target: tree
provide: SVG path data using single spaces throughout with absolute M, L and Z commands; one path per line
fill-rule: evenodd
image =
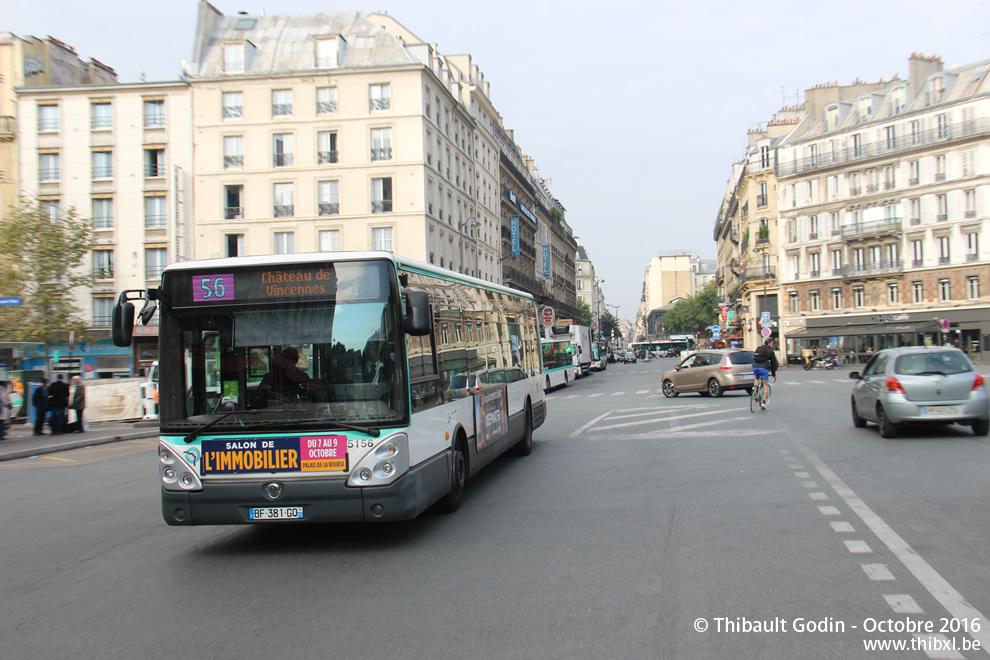
M 678 302 L 664 315 L 664 323 L 670 332 L 676 334 L 692 334 L 704 330 L 715 323 L 718 317 L 717 306 L 717 294 L 714 283 L 711 282 L 695 295 Z
M 576 301 L 576 307 L 581 312 L 581 318 L 580 325 L 591 326 L 593 322 L 593 315 L 589 304 L 581 299 L 579 297 Z
M 92 286 L 92 276 L 81 268 L 92 247 L 92 230 L 90 220 L 79 216 L 73 208 L 52 218 L 39 199 L 25 198 L 0 221 L 0 297 L 19 297 L 23 304 L 0 307 L 0 339 L 42 343 L 47 357 L 49 343 L 67 340 L 69 331 L 74 330 L 80 339 L 87 338 L 87 325 L 73 299 L 72 290 L 78 287 Z
M 611 337 L 614 331 L 614 336 L 621 339 L 622 335 L 618 322 L 610 312 L 606 311 L 601 317 L 602 335 L 605 337 Z

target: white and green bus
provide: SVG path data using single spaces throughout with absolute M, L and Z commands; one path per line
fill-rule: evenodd
M 541 340 L 541 344 L 544 391 L 548 391 L 557 387 L 569 385 L 570 375 L 574 368 L 573 359 L 573 346 L 568 336 Z
M 133 333 L 136 300 L 145 300 L 138 317 L 146 324 L 158 310 L 159 329 L 159 470 L 164 520 L 171 525 L 245 524 L 273 520 L 311 522 L 411 520 L 433 504 L 456 511 L 471 476 L 508 449 L 525 456 L 532 450 L 533 430 L 544 423 L 545 409 L 536 308 L 531 295 L 384 252 L 337 252 L 233 258 L 180 263 L 165 268 L 159 289 L 122 292 L 113 311 L 114 343 L 129 346 Z M 482 385 L 472 388 L 453 387 L 463 374 Z

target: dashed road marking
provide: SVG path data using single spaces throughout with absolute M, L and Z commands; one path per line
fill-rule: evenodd
M 806 479 L 810 478 L 810 474 L 807 472 L 802 471 L 800 472 L 795 472 L 794 476 L 798 478 L 805 479 Z
M 827 382 L 828 381 L 812 380 L 807 381 L 814 384 L 826 384 Z
M 841 521 L 831 521 L 830 524 L 833 530 L 838 533 L 849 533 L 855 531 L 851 524 L 849 522 Z
M 610 396 L 620 396 L 625 394 L 625 392 L 621 391 L 617 392 L 615 392 Z
M 821 501 L 828 500 L 828 495 L 823 492 L 812 492 L 808 494 L 812 500 Z
M 896 579 L 884 563 L 874 563 L 872 564 L 862 564 L 861 566 L 871 581 L 896 581 Z
M 835 515 L 839 515 L 840 513 L 839 509 L 834 506 L 819 506 L 818 508 L 821 514 L 828 516 Z
M 807 481 L 802 481 L 801 483 L 802 487 L 807 488 L 818 488 L 818 484 L 814 481 L 809 480 Z
M 651 392 L 648 390 L 640 390 L 636 392 L 637 395 L 642 394 L 647 394 Z
M 887 602 L 895 613 L 910 614 L 924 614 L 923 610 L 911 596 L 906 594 L 884 594 L 883 597 Z
M 849 551 L 854 554 L 872 554 L 872 550 L 866 542 L 862 540 L 846 540 L 844 543 Z
M 593 398 L 602 396 L 602 393 L 595 393 L 587 396 L 587 398 Z

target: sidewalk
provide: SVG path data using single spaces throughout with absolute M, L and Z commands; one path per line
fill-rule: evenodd
M 33 425 L 25 423 L 9 426 L 4 440 L 0 442 L 0 461 L 13 460 L 75 449 L 89 446 L 143 438 L 153 438 L 159 436 L 157 420 L 151 421 L 127 420 L 129 421 L 90 423 L 88 432 L 57 435 L 33 436 Z M 46 427 L 45 432 L 50 434 L 50 428 Z

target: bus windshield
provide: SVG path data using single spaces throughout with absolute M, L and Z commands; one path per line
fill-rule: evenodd
M 180 306 L 162 305 L 162 323 L 167 329 L 175 328 L 179 346 L 163 351 L 160 385 L 162 431 L 188 432 L 213 421 L 214 432 L 242 429 L 248 424 L 256 432 L 316 426 L 327 428 L 332 422 L 370 427 L 396 426 L 408 420 L 408 394 L 394 271 L 387 262 L 353 262 L 320 266 L 335 273 L 333 290 L 294 296 L 301 299 L 290 302 L 261 303 L 252 298 L 245 304 L 229 301 L 207 305 L 182 305 L 183 293 L 180 289 L 171 300 Z M 250 288 L 252 273 L 235 273 L 227 275 L 245 295 L 260 295 Z M 372 286 L 347 286 L 363 280 L 372 281 Z M 167 280 L 163 281 L 164 301 L 169 301 Z

